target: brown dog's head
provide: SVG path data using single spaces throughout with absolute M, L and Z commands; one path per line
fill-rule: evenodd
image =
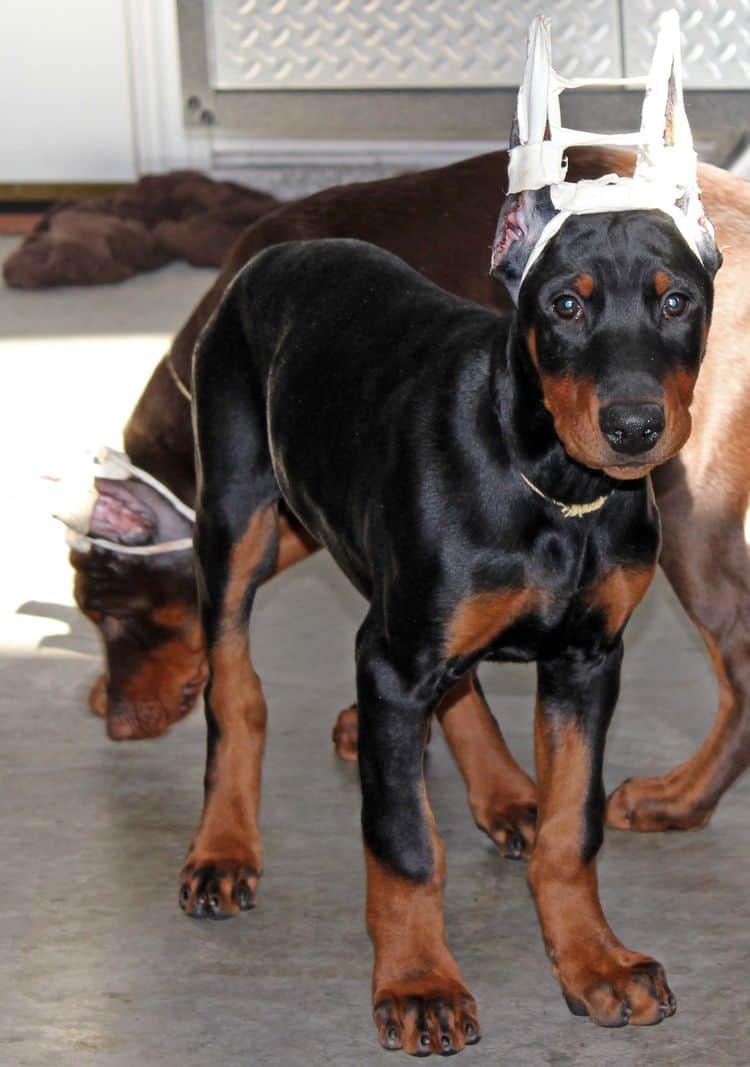
M 144 556 L 124 554 L 94 545 L 86 552 L 72 550 L 71 561 L 76 573 L 74 588 L 77 605 L 95 623 L 104 641 L 106 672 L 96 683 L 89 698 L 92 710 L 106 717 L 109 736 L 116 740 L 157 737 L 191 710 L 201 692 L 207 676 L 191 551 L 182 551 Z M 191 536 L 191 523 L 154 489 L 136 479 L 121 480 L 96 479 L 97 494 L 88 535 L 126 546 L 157 544 Z
M 517 322 L 544 401 L 566 452 L 577 461 L 619 479 L 638 478 L 673 456 L 688 439 L 691 423 L 689 408 L 706 343 L 713 302 L 713 277 L 722 260 L 712 240 L 706 240 L 699 259 L 667 214 L 652 209 L 570 215 L 523 278 L 523 270 L 546 223 L 556 215 L 547 189 L 509 196 L 502 209 L 493 251 L 493 273 L 504 281 L 518 305 Z

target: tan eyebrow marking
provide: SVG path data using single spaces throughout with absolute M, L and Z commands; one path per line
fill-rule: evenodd
M 594 279 L 590 274 L 583 272 L 576 277 L 574 283 L 574 287 L 580 296 L 587 300 L 590 297 L 594 289 Z
M 660 271 L 656 273 L 654 280 L 654 287 L 657 295 L 662 296 L 671 287 L 671 277 L 666 271 Z

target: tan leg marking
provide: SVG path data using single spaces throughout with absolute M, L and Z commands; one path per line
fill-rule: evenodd
M 491 712 L 472 672 L 455 685 L 444 698 L 436 713 L 452 752 L 467 785 L 469 805 L 476 824 L 495 842 L 502 854 L 510 858 L 528 857 L 534 842 L 536 821 L 536 789 L 532 780 L 515 761 Z
M 586 592 L 584 601 L 602 613 L 607 633 L 611 635 L 617 634 L 624 626 L 633 611 L 646 594 L 655 573 L 655 565 L 640 568 L 616 568 L 608 573 L 596 586 Z
M 449 1053 L 479 1040 L 480 1033 L 475 1003 L 445 942 L 443 908 L 443 887 L 445 876 L 445 862 L 443 845 L 436 831 L 433 813 L 423 791 L 423 803 L 432 839 L 435 870 L 428 884 L 417 884 L 393 872 L 365 847 L 367 882 L 366 918 L 375 953 L 373 980 L 373 1014 L 381 1044 L 388 1049 L 400 1048 L 412 1054 Z
M 276 508 L 271 506 L 251 516 L 245 535 L 235 544 L 230 557 L 228 579 L 222 604 L 218 640 L 208 653 L 211 674 L 207 698 L 219 731 L 207 771 L 204 812 L 182 872 L 181 905 L 190 914 L 224 918 L 252 905 L 262 867 L 262 842 L 257 822 L 267 711 L 260 681 L 251 662 L 248 632 L 244 617 L 243 604 L 254 575 L 264 559 L 277 531 Z
M 576 723 L 556 724 L 547 720 L 538 705 L 535 724 L 535 742 L 539 795 L 539 820 L 536 845 L 529 866 L 529 880 L 539 914 L 545 946 L 566 1001 L 574 1014 L 587 1014 L 602 1026 L 649 1025 L 658 1022 L 674 1012 L 674 1001 L 661 966 L 650 957 L 627 950 L 610 930 L 599 900 L 595 860 L 584 863 L 582 856 L 586 796 L 591 774 L 589 748 Z

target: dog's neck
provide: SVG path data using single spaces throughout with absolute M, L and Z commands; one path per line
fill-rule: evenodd
M 567 504 L 583 504 L 609 493 L 616 485 L 605 473 L 584 466 L 569 457 L 555 431 L 553 419 L 544 404 L 540 383 L 517 323 L 517 316 L 513 315 L 510 321 L 504 355 L 499 352 L 493 372 L 493 387 L 495 408 L 503 429 L 511 463 L 546 497 Z

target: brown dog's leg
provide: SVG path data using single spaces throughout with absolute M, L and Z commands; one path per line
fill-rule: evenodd
M 681 477 L 659 499 L 663 529 L 662 566 L 684 607 L 704 639 L 716 674 L 719 691 L 719 712 L 707 738 L 691 758 L 662 777 L 628 779 L 610 797 L 607 810 L 607 825 L 641 831 L 700 828 L 709 820 L 722 794 L 750 764 L 750 560 L 742 526 L 748 497 L 744 473 L 739 500 L 727 500 L 725 490 L 736 489 L 737 480 L 728 469 L 727 481 L 717 480 L 716 488 L 689 489 Z
M 601 775 L 605 734 L 617 695 L 621 651 L 617 648 L 594 657 L 566 656 L 539 664 L 539 689 L 535 725 L 535 744 L 539 797 L 539 819 L 536 845 L 529 864 L 529 881 L 540 918 L 545 946 L 568 1006 L 574 1014 L 588 1015 L 601 1026 L 650 1025 L 673 1013 L 676 1006 L 661 966 L 652 958 L 627 950 L 610 930 L 599 901 L 595 857 L 601 843 L 604 796 Z
M 180 905 L 192 917 L 224 918 L 253 906 L 257 883 L 262 870 L 262 844 L 257 822 L 267 709 L 260 682 L 251 662 L 248 629 L 248 620 L 253 592 L 264 576 L 274 571 L 278 547 L 278 516 L 275 504 L 254 511 L 242 535 L 234 540 L 227 564 L 217 548 L 222 538 L 203 531 L 207 544 L 198 552 L 205 586 L 204 625 L 210 674 L 205 696 L 208 737 L 204 809 L 199 828 L 191 844 L 181 876 Z M 210 530 L 211 519 L 207 516 L 206 525 Z

